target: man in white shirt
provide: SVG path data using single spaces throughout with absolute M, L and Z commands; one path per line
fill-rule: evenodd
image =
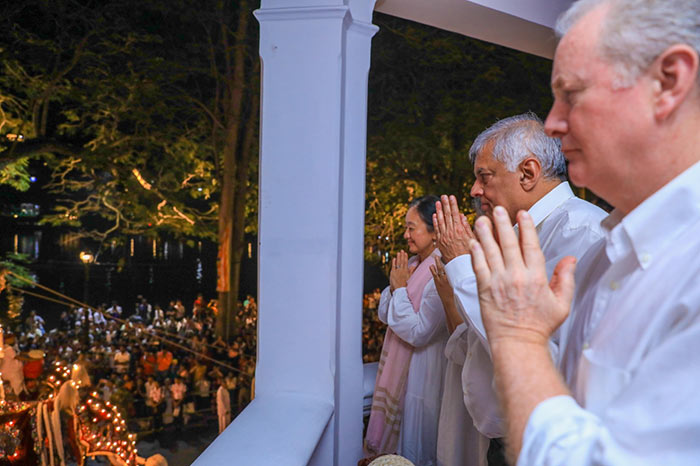
M 216 395 L 217 412 L 219 425 L 219 434 L 222 433 L 231 421 L 230 395 L 222 379 L 218 379 L 218 387 Z
M 131 356 L 124 345 L 121 345 L 118 350 L 114 353 L 113 360 L 113 366 L 115 370 L 118 374 L 123 374 L 127 373 L 129 369 Z
M 107 312 L 114 317 L 120 317 L 123 311 L 122 312 L 122 307 L 120 306 L 116 300 L 114 300 L 113 302 L 112 300 L 112 305 L 105 311 Z
M 700 286 L 700 129 L 700 24 L 700 3 L 696 0 L 584 0 L 573 5 L 557 24 L 561 39 L 555 55 L 552 78 L 555 101 L 545 126 L 550 135 L 561 138 L 572 181 L 589 188 L 617 208 L 604 222 L 605 238 L 591 248 L 578 264 L 574 289 L 574 258 L 562 259 L 549 284 L 531 216 L 519 212 L 520 241 L 514 235 L 504 209 L 495 210 L 493 218 L 500 242 L 495 242 L 487 218 L 476 222 L 477 241 L 470 242 L 482 313 L 494 363 L 496 384 L 507 421 L 510 456 L 521 464 L 577 465 L 602 464 L 609 465 L 650 464 L 697 465 L 700 457 Z M 571 316 L 561 330 L 559 373 L 550 357 L 547 342 L 552 332 L 565 320 L 571 308 Z
M 528 210 L 534 219 L 550 275 L 559 259 L 569 255 L 581 257 L 590 246 L 602 237 L 600 222 L 606 213 L 594 205 L 575 197 L 567 181 L 565 161 L 558 140 L 548 137 L 540 120 L 532 113 L 505 118 L 478 135 L 469 151 L 476 179 L 471 191 L 472 198 L 478 200 L 484 215 L 492 216 L 495 205 L 505 205 L 512 223 L 518 210 Z M 477 430 L 484 436 L 491 439 L 500 439 L 505 434 L 498 402 L 492 387 L 493 370 L 479 306 L 475 278 L 471 265 L 467 242 L 472 235 L 468 223 L 462 221 L 455 198 L 443 196 L 434 221 L 446 273 L 453 287 L 458 309 L 464 322 L 457 327 L 450 337 L 445 353 L 452 365 L 461 357 L 463 363 L 461 382 L 464 402 Z M 489 456 L 492 463 L 499 463 L 498 440 L 493 443 Z M 557 342 L 554 338 L 551 351 L 556 354 Z M 480 464 L 484 464 L 486 451 L 482 451 Z

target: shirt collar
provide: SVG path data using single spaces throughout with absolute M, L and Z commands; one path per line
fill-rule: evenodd
M 658 254 L 682 232 L 696 223 L 700 215 L 700 161 L 686 170 L 653 194 L 625 216 L 616 210 L 601 223 L 609 232 L 606 241 L 606 251 L 611 260 L 625 250 L 631 249 L 643 269 L 647 268 Z
M 534 204 L 528 211 L 533 220 L 534 224 L 537 226 L 543 221 L 559 206 L 574 196 L 574 194 L 568 182 L 564 181 L 559 184 L 553 189 Z

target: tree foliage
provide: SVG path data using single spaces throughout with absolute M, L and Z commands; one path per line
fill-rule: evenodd
M 102 241 L 120 235 L 170 233 L 180 236 L 195 236 L 216 239 L 220 191 L 223 174 L 222 111 L 217 92 L 226 86 L 232 70 L 225 71 L 223 39 L 235 32 L 235 7 L 226 12 L 222 2 L 140 2 L 132 0 L 90 1 L 63 0 L 55 2 L 32 0 L 3 6 L 2 49 L 2 73 L 0 77 L 0 105 L 2 109 L 0 158 L 6 178 L 20 184 L 26 177 L 23 164 L 28 157 L 44 156 L 54 171 L 48 187 L 55 195 L 55 211 L 43 221 L 56 225 L 76 226 L 78 233 Z M 22 135 L 22 140 L 9 141 L 9 134 Z
M 543 118 L 551 105 L 549 82 L 550 61 L 445 31 L 375 13 L 375 23 L 381 28 L 372 45 L 372 66 L 370 71 L 366 219 L 366 258 L 377 262 L 405 247 L 402 238 L 406 206 L 411 199 L 426 194 L 455 194 L 463 208 L 469 205 L 469 191 L 474 179 L 468 153 L 474 138 L 497 119 L 532 110 Z
M 53 170 L 52 181 L 45 186 L 55 195 L 55 209 L 42 222 L 73 227 L 76 235 L 94 239 L 101 245 L 130 235 L 170 233 L 175 236 L 194 236 L 218 240 L 225 267 L 219 267 L 220 282 L 231 283 L 222 298 L 220 315 L 226 316 L 236 299 L 245 232 L 255 231 L 258 102 L 259 98 L 257 40 L 252 19 L 252 6 L 245 1 L 203 0 L 153 0 L 145 3 L 137 0 L 32 0 L 4 5 L 0 11 L 0 56 L 3 68 L 0 77 L 0 178 L 20 188 L 26 187 L 26 159 L 42 156 Z

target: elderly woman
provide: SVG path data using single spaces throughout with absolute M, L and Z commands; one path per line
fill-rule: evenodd
M 389 286 L 382 293 L 378 309 L 379 318 L 388 325 L 379 366 L 365 446 L 369 454 L 397 453 L 409 459 L 418 466 L 432 466 L 436 464 L 437 433 L 445 364 L 444 349 L 448 337 L 443 306 L 432 279 L 430 268 L 439 252 L 436 248 L 432 220 L 437 196 L 424 196 L 410 203 L 406 216 L 406 230 L 404 237 L 413 256 L 409 259 L 407 253 L 401 250 L 392 262 Z

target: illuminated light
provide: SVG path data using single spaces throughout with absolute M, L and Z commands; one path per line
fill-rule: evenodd
M 85 264 L 93 263 L 94 259 L 94 255 L 87 251 L 81 251 L 79 255 L 80 260 Z

